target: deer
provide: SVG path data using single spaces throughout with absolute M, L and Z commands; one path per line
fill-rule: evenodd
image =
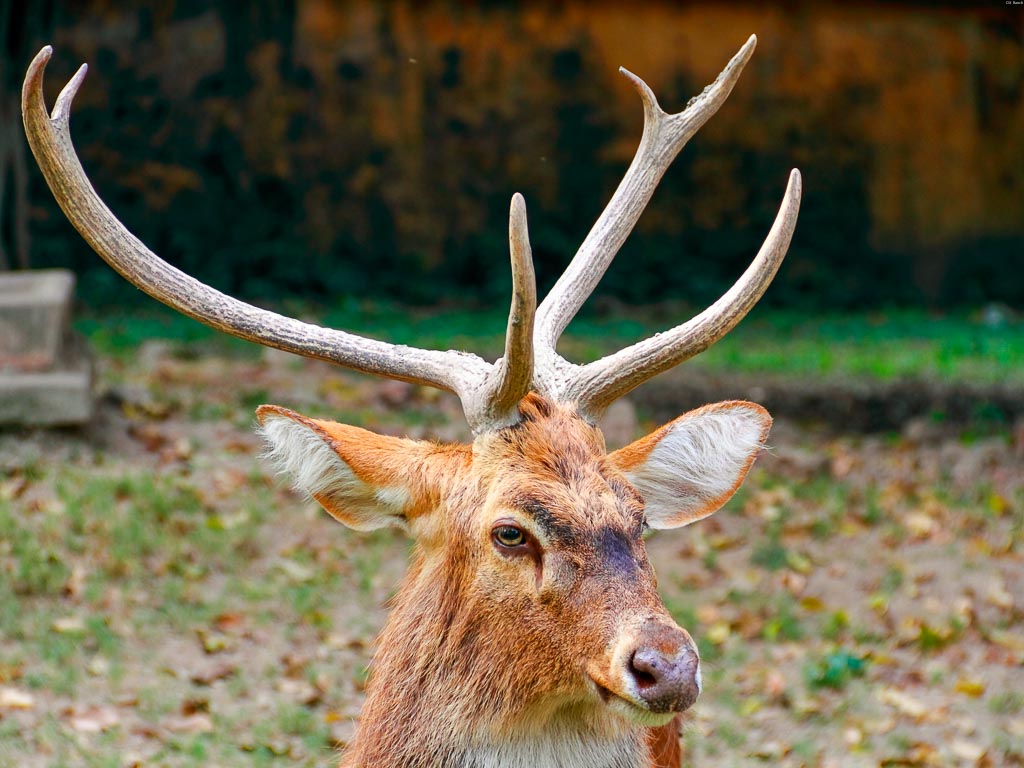
M 289 318 L 227 296 L 163 261 L 122 225 L 95 192 L 71 144 L 70 107 L 88 68 L 83 64 L 47 112 L 42 76 L 53 49 L 44 46 L 28 68 L 21 98 L 27 138 L 46 181 L 67 218 L 96 252 L 136 287 L 181 313 L 236 337 L 351 369 L 445 391 L 457 395 L 474 438 L 469 445 L 398 438 L 264 404 L 255 412 L 270 459 L 331 516 L 357 532 L 397 526 L 416 541 L 410 562 L 377 640 L 359 723 L 340 761 L 341 768 L 541 768 L 664 768 L 680 766 L 682 715 L 694 705 L 702 688 L 699 650 L 691 634 L 675 622 L 662 602 L 645 546 L 646 531 L 681 528 L 713 514 L 736 492 L 765 443 L 772 421 L 764 407 L 745 401 L 724 401 L 691 410 L 629 445 L 609 452 L 598 423 L 609 405 L 652 377 L 696 356 L 734 328 L 764 294 L 789 248 L 799 209 L 802 176 L 792 170 L 776 220 L 750 266 L 720 299 L 686 322 L 592 362 L 575 364 L 556 352 L 558 341 L 636 224 L 666 170 L 689 139 L 721 107 L 753 53 L 757 37 L 751 36 L 716 79 L 679 113 L 665 113 L 645 81 L 620 68 L 643 102 L 643 133 L 632 164 L 568 266 L 539 306 L 523 196 L 511 197 L 509 228 L 512 293 L 503 355 L 492 363 L 472 353 L 409 348 Z

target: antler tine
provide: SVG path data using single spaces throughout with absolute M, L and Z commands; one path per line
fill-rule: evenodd
M 507 327 L 504 356 L 496 362 L 483 392 L 479 398 L 479 404 L 486 412 L 476 421 L 484 428 L 491 429 L 514 423 L 517 419 L 517 407 L 520 401 L 531 389 L 534 369 L 533 340 L 534 322 L 537 304 L 536 282 L 527 225 L 525 201 L 521 194 L 515 193 L 510 204 L 509 238 L 512 272 L 513 292 Z
M 687 322 L 578 369 L 573 380 L 563 395 L 566 400 L 577 402 L 581 412 L 596 419 L 609 404 L 648 379 L 702 352 L 735 327 L 763 295 L 786 255 L 796 224 L 800 204 L 802 183 L 799 171 L 794 169 L 791 173 L 782 204 L 770 232 L 754 260 L 737 282 L 714 304 Z
M 661 109 L 653 93 L 643 80 L 624 69 L 619 69 L 641 96 L 644 109 L 644 129 L 636 155 L 616 191 L 575 255 L 572 261 L 539 307 L 537 322 L 537 343 L 543 358 L 549 358 L 564 330 L 596 286 L 638 220 L 663 175 L 684 145 L 708 119 L 716 113 L 730 93 L 756 46 L 756 36 L 752 35 L 715 80 L 680 113 L 668 114 Z
M 47 45 L 36 55 L 27 72 L 22 95 L 23 118 L 29 143 L 54 197 L 73 225 L 101 257 L 135 286 L 174 309 L 215 328 L 241 338 L 311 358 L 324 360 L 360 371 L 447 390 L 460 395 L 473 425 L 473 414 L 480 414 L 473 400 L 493 368 L 475 355 L 454 351 L 423 350 L 395 345 L 295 320 L 234 299 L 176 269 L 155 255 L 114 216 L 92 187 L 75 152 L 70 135 L 69 114 L 73 98 L 85 76 L 87 67 L 83 65 L 58 97 L 52 116 L 47 114 L 42 88 L 44 70 L 53 50 Z

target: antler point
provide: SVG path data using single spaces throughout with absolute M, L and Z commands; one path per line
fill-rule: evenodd
M 791 172 L 788 185 L 796 196 L 799 197 L 802 191 L 802 175 L 799 169 L 793 168 Z
M 67 121 L 70 115 L 70 110 L 71 104 L 87 73 L 88 69 L 88 65 L 83 63 L 61 91 L 56 101 L 52 112 L 51 119 Z
M 26 78 L 26 82 L 32 81 L 33 82 L 37 81 L 42 77 L 42 73 L 51 57 L 53 48 L 49 45 L 42 47 L 38 53 L 33 58 L 29 66 Z

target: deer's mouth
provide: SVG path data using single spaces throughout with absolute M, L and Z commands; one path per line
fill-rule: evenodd
M 646 703 L 627 694 L 617 692 L 591 677 L 593 683 L 602 702 L 614 713 L 634 724 L 646 727 L 657 727 L 667 724 L 678 714 L 674 712 L 659 713 L 650 710 Z

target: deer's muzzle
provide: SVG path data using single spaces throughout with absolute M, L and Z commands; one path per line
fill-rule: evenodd
M 690 635 L 666 618 L 649 618 L 631 632 L 625 632 L 614 647 L 609 665 L 603 670 L 591 669 L 591 676 L 603 701 L 620 715 L 636 723 L 648 726 L 661 725 L 694 704 L 701 690 L 699 654 Z
M 684 711 L 694 704 L 700 692 L 701 682 L 698 654 L 689 635 L 680 629 L 659 624 L 647 633 L 641 633 L 642 641 L 628 658 L 626 672 L 641 699 L 653 713 L 675 713 Z

